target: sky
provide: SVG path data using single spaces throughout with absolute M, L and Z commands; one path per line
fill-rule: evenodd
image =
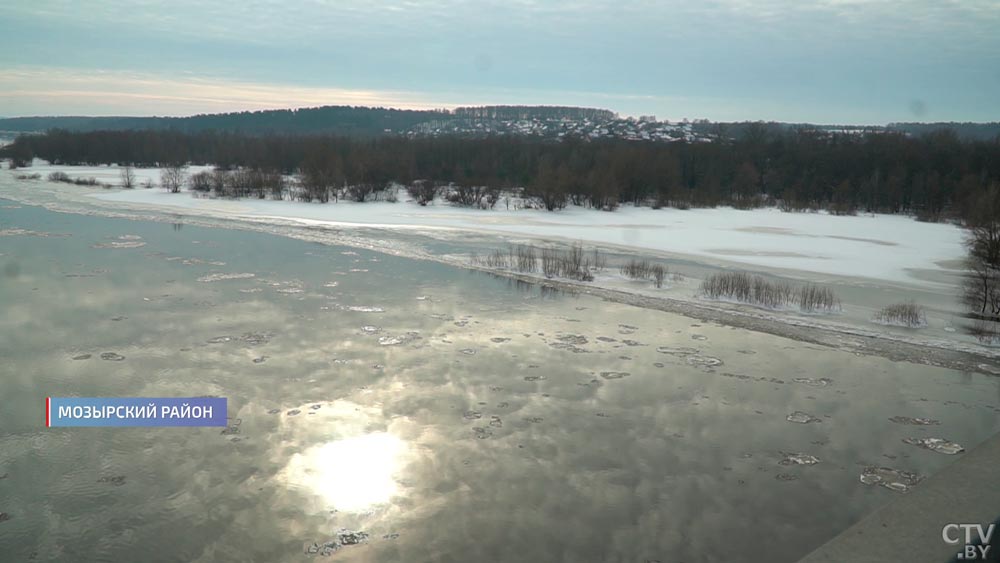
M 625 115 L 656 115 L 659 119 L 770 120 L 793 122 L 875 124 L 903 121 L 1000 121 L 1000 0 L 582 0 L 574 2 L 539 0 L 409 0 L 395 3 L 375 0 L 5 0 L 0 3 L 0 116 L 57 115 L 174 115 L 342 104 L 426 109 L 489 104 L 569 105 L 607 108 Z

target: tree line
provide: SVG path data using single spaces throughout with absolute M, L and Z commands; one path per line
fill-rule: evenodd
M 547 141 L 512 136 L 472 139 L 454 137 L 416 138 L 389 137 L 362 139 L 331 136 L 255 136 L 223 132 L 184 133 L 173 131 L 111 131 L 77 132 L 54 130 L 41 135 L 22 135 L 0 152 L 22 166 L 35 156 L 57 164 L 125 164 L 144 167 L 207 163 L 225 169 L 246 168 L 299 176 L 319 201 L 326 201 L 345 187 L 359 186 L 360 195 L 381 190 L 389 183 L 444 185 L 473 192 L 465 203 L 475 204 L 475 194 L 517 189 L 552 211 L 572 203 L 611 211 L 623 203 L 678 207 L 730 205 L 742 208 L 778 205 L 790 210 L 827 209 L 836 213 L 874 212 L 915 214 L 927 220 L 968 216 L 979 196 L 1000 183 L 1000 141 L 964 141 L 944 130 L 919 137 L 888 133 L 865 135 L 824 135 L 806 131 L 776 136 L 763 127 L 747 129 L 739 139 L 709 143 L 662 143 L 616 140 L 570 139 Z

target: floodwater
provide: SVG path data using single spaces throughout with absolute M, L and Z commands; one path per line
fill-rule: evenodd
M 1000 378 L 882 360 L 567 293 L 542 292 L 539 288 L 443 265 L 253 232 L 59 213 L 0 200 L 0 514 L 0 552 L 4 561 L 427 561 L 793 561 L 961 456 L 929 437 L 972 448 L 1000 428 Z M 44 428 L 45 396 L 200 396 L 228 397 L 229 428 Z

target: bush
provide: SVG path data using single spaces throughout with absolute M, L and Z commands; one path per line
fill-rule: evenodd
M 799 303 L 800 309 L 804 312 L 829 312 L 842 309 L 839 300 L 830 289 L 812 284 L 808 284 L 799 290 Z
M 900 303 L 889 305 L 883 308 L 875 314 L 874 321 L 883 324 L 915 328 L 922 327 L 927 325 L 926 316 L 923 308 L 911 300 L 910 302 Z
M 48 176 L 48 181 L 54 182 L 58 182 L 71 183 L 72 180 L 66 172 L 57 171 L 51 172 Z
M 518 245 L 516 248 L 515 259 L 515 266 L 518 272 L 532 273 L 537 270 L 537 255 L 534 247 L 529 245 L 527 246 Z
M 636 260 L 632 260 L 620 266 L 619 270 L 622 275 L 631 279 L 640 280 L 652 280 L 656 288 L 661 288 L 664 280 L 668 272 L 667 268 L 659 264 L 653 264 L 645 260 L 640 261 Z
M 200 192 L 208 192 L 212 190 L 213 184 L 213 179 L 212 172 L 206 171 L 202 171 L 192 175 L 190 179 L 191 189 Z
M 423 180 L 412 183 L 407 189 L 409 193 L 419 205 L 424 206 L 433 201 L 437 194 L 438 189 L 436 184 L 431 180 Z
M 769 308 L 779 308 L 795 304 L 804 312 L 832 312 L 840 309 L 840 302 L 830 289 L 811 284 L 797 289 L 786 283 L 771 281 L 760 276 L 739 272 L 725 272 L 711 275 L 702 282 L 700 289 L 702 295 L 712 299 L 728 299 Z
M 604 257 L 595 249 L 591 255 L 585 252 L 581 244 L 577 243 L 563 251 L 555 248 L 543 248 L 540 255 L 541 263 L 541 272 L 548 278 L 562 277 L 579 281 L 593 281 L 593 264 L 591 256 L 596 260 L 605 261 Z M 534 273 L 538 271 L 539 261 L 539 254 L 533 245 L 511 245 L 506 251 L 496 250 L 482 257 L 474 254 L 471 260 L 473 264 L 493 269 L 509 270 L 524 273 Z

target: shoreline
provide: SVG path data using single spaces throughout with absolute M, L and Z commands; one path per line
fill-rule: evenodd
M 541 275 L 529 275 L 483 267 L 449 255 L 434 255 L 406 244 L 387 245 L 359 231 L 405 231 L 394 226 L 353 225 L 336 227 L 320 224 L 311 225 L 296 219 L 214 213 L 204 210 L 184 208 L 166 209 L 107 201 L 90 195 L 108 193 L 104 190 L 77 191 L 77 187 L 72 187 L 74 197 L 60 197 L 61 185 L 49 191 L 55 196 L 47 200 L 20 193 L 0 192 L 0 197 L 26 205 L 37 205 L 52 211 L 164 223 L 179 222 L 201 227 L 249 230 L 312 242 L 361 248 L 407 258 L 433 261 L 449 266 L 578 294 L 590 295 L 617 303 L 676 314 L 701 321 L 768 334 L 854 353 L 990 375 L 1000 375 L 1000 350 L 973 343 L 929 337 L 918 338 L 841 323 L 810 320 L 779 311 L 772 312 L 747 305 L 703 300 L 697 298 L 681 299 L 664 295 L 650 295 L 639 290 L 561 279 L 548 279 Z M 477 234 L 497 237 L 498 246 L 507 243 L 496 232 L 470 231 Z M 471 232 L 461 229 L 448 229 L 459 232 Z

